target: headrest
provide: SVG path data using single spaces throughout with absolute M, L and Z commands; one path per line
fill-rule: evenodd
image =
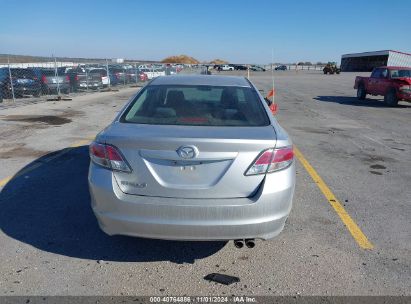
M 171 101 L 171 103 L 176 102 L 184 101 L 185 99 L 184 95 L 182 91 L 174 90 L 170 90 L 167 95 L 166 104 L 169 104 Z

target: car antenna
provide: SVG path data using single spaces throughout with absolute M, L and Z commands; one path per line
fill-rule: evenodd
M 275 95 L 274 78 L 273 66 L 274 58 L 274 50 L 272 47 L 271 66 L 271 70 L 272 84 L 272 88 L 273 92 L 272 97 L 272 103 L 275 104 Z

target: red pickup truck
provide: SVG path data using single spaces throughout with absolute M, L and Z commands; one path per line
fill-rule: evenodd
M 380 95 L 384 96 L 384 102 L 390 106 L 396 106 L 400 100 L 411 102 L 411 68 L 401 67 L 391 67 L 384 66 L 375 68 L 371 73 L 371 77 L 366 77 L 356 76 L 354 89 L 357 89 L 357 98 L 360 100 L 364 100 L 367 94 L 374 95 Z

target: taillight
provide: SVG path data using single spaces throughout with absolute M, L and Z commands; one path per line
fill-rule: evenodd
M 46 76 L 44 75 L 43 74 L 41 79 L 42 83 L 46 83 L 45 84 L 48 82 Z
M 94 142 L 89 145 L 89 151 L 91 160 L 96 164 L 104 167 L 111 170 L 126 172 L 130 173 L 132 171 L 130 167 L 125 159 L 122 155 L 120 151 L 115 146 L 98 143 Z
M 67 74 L 65 77 L 66 82 L 69 82 L 70 80 L 69 76 Z
M 77 81 L 79 80 L 79 76 L 77 75 L 76 74 L 74 78 L 76 82 Z
M 270 173 L 284 169 L 288 167 L 292 164 L 294 156 L 293 148 L 289 146 L 281 148 L 275 149 L 269 149 L 262 152 L 256 159 L 253 163 L 247 170 L 245 173 L 246 176 Z

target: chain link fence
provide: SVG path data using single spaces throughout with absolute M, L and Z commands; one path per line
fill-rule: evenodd
M 33 56 L 26 60 L 16 60 L 17 57 L 1 57 L 0 62 L 0 103 L 11 104 L 18 102 L 28 102 L 33 103 L 48 100 L 56 100 L 67 99 L 79 94 L 117 90 L 121 88 L 142 86 L 148 81 L 158 76 L 178 74 L 209 74 L 227 70 L 243 70 L 247 73 L 269 70 L 279 65 L 269 65 L 261 66 L 249 64 L 226 64 L 222 65 L 204 64 L 167 64 L 156 62 L 141 62 L 105 59 L 88 59 L 71 61 L 71 59 L 54 57 L 48 58 L 38 57 L 42 60 L 33 60 Z M 281 67 L 287 70 L 322 70 L 324 65 L 304 65 L 288 64 Z
M 168 64 L 148 62 L 118 62 L 108 59 L 77 62 L 69 61 L 51 57 L 49 61 L 33 62 L 11 62 L 9 58 L 6 62 L 0 63 L 0 102 L 9 103 L 15 103 L 21 101 L 26 101 L 35 102 L 43 100 L 57 100 L 66 99 L 79 94 L 108 91 L 128 87 L 137 87 L 142 86 L 148 81 L 158 76 L 182 73 L 200 73 L 200 67 L 191 65 L 181 64 Z

